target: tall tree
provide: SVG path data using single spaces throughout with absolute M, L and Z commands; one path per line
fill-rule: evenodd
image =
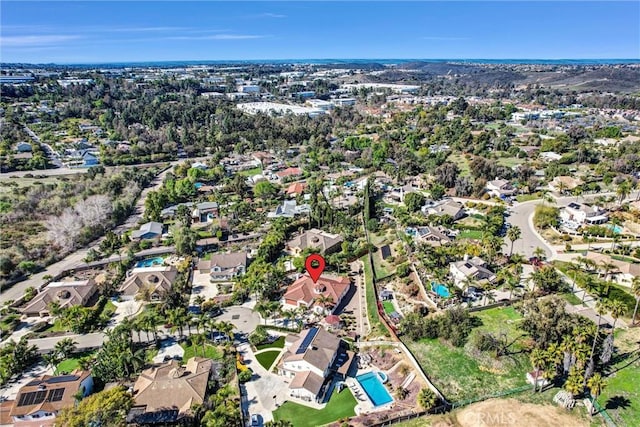
M 522 233 L 521 229 L 517 226 L 512 226 L 512 227 L 508 229 L 506 234 L 508 239 L 510 240 L 510 249 L 509 256 L 511 256 L 513 252 L 513 246 L 515 241 L 521 238 Z

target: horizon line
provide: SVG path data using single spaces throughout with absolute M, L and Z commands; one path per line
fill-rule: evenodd
M 501 61 L 508 63 L 507 61 L 521 62 L 532 61 L 574 62 L 601 61 L 610 61 L 634 63 L 640 63 L 640 58 L 610 58 L 606 57 L 590 58 L 398 58 L 380 57 L 378 58 L 284 58 L 280 59 L 276 58 L 264 59 L 182 59 L 160 60 L 128 60 L 72 62 L 39 62 L 41 63 L 14 61 L 10 62 L 4 61 L 0 62 L 0 66 L 21 65 L 45 66 L 96 65 L 148 64 L 175 63 L 189 63 L 194 64 L 203 63 L 254 63 L 285 62 L 289 61 L 298 63 L 323 61 L 348 62 L 353 61 L 373 63 L 379 61 L 400 61 L 404 62 L 417 61 L 459 62 L 464 61 L 478 62 L 485 61 Z

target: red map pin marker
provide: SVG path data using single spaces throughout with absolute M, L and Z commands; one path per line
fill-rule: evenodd
M 311 254 L 306 258 L 305 265 L 307 271 L 309 275 L 312 279 L 314 283 L 318 283 L 317 282 L 324 270 L 326 264 L 325 260 L 321 255 L 317 254 Z

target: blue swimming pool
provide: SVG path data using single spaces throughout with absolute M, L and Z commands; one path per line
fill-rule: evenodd
M 620 225 L 606 224 L 605 226 L 610 229 L 616 234 L 620 234 L 622 231 L 622 227 L 618 226 Z
M 135 266 L 136 267 L 147 267 L 158 266 L 163 265 L 164 261 L 165 260 L 161 257 L 154 257 L 156 258 L 145 259 L 137 262 Z
M 370 372 L 356 377 L 356 378 L 372 402 L 375 407 L 380 406 L 392 402 L 393 399 L 381 381 L 377 372 Z
M 450 293 L 447 287 L 441 284 L 438 284 L 434 282 L 432 282 L 431 287 L 433 292 L 434 292 L 439 296 L 443 298 L 448 298 L 450 297 Z

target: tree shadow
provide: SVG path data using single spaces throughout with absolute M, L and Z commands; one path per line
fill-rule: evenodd
M 619 395 L 609 398 L 605 404 L 605 410 L 623 409 L 627 409 L 631 405 L 631 401 L 627 398 Z

